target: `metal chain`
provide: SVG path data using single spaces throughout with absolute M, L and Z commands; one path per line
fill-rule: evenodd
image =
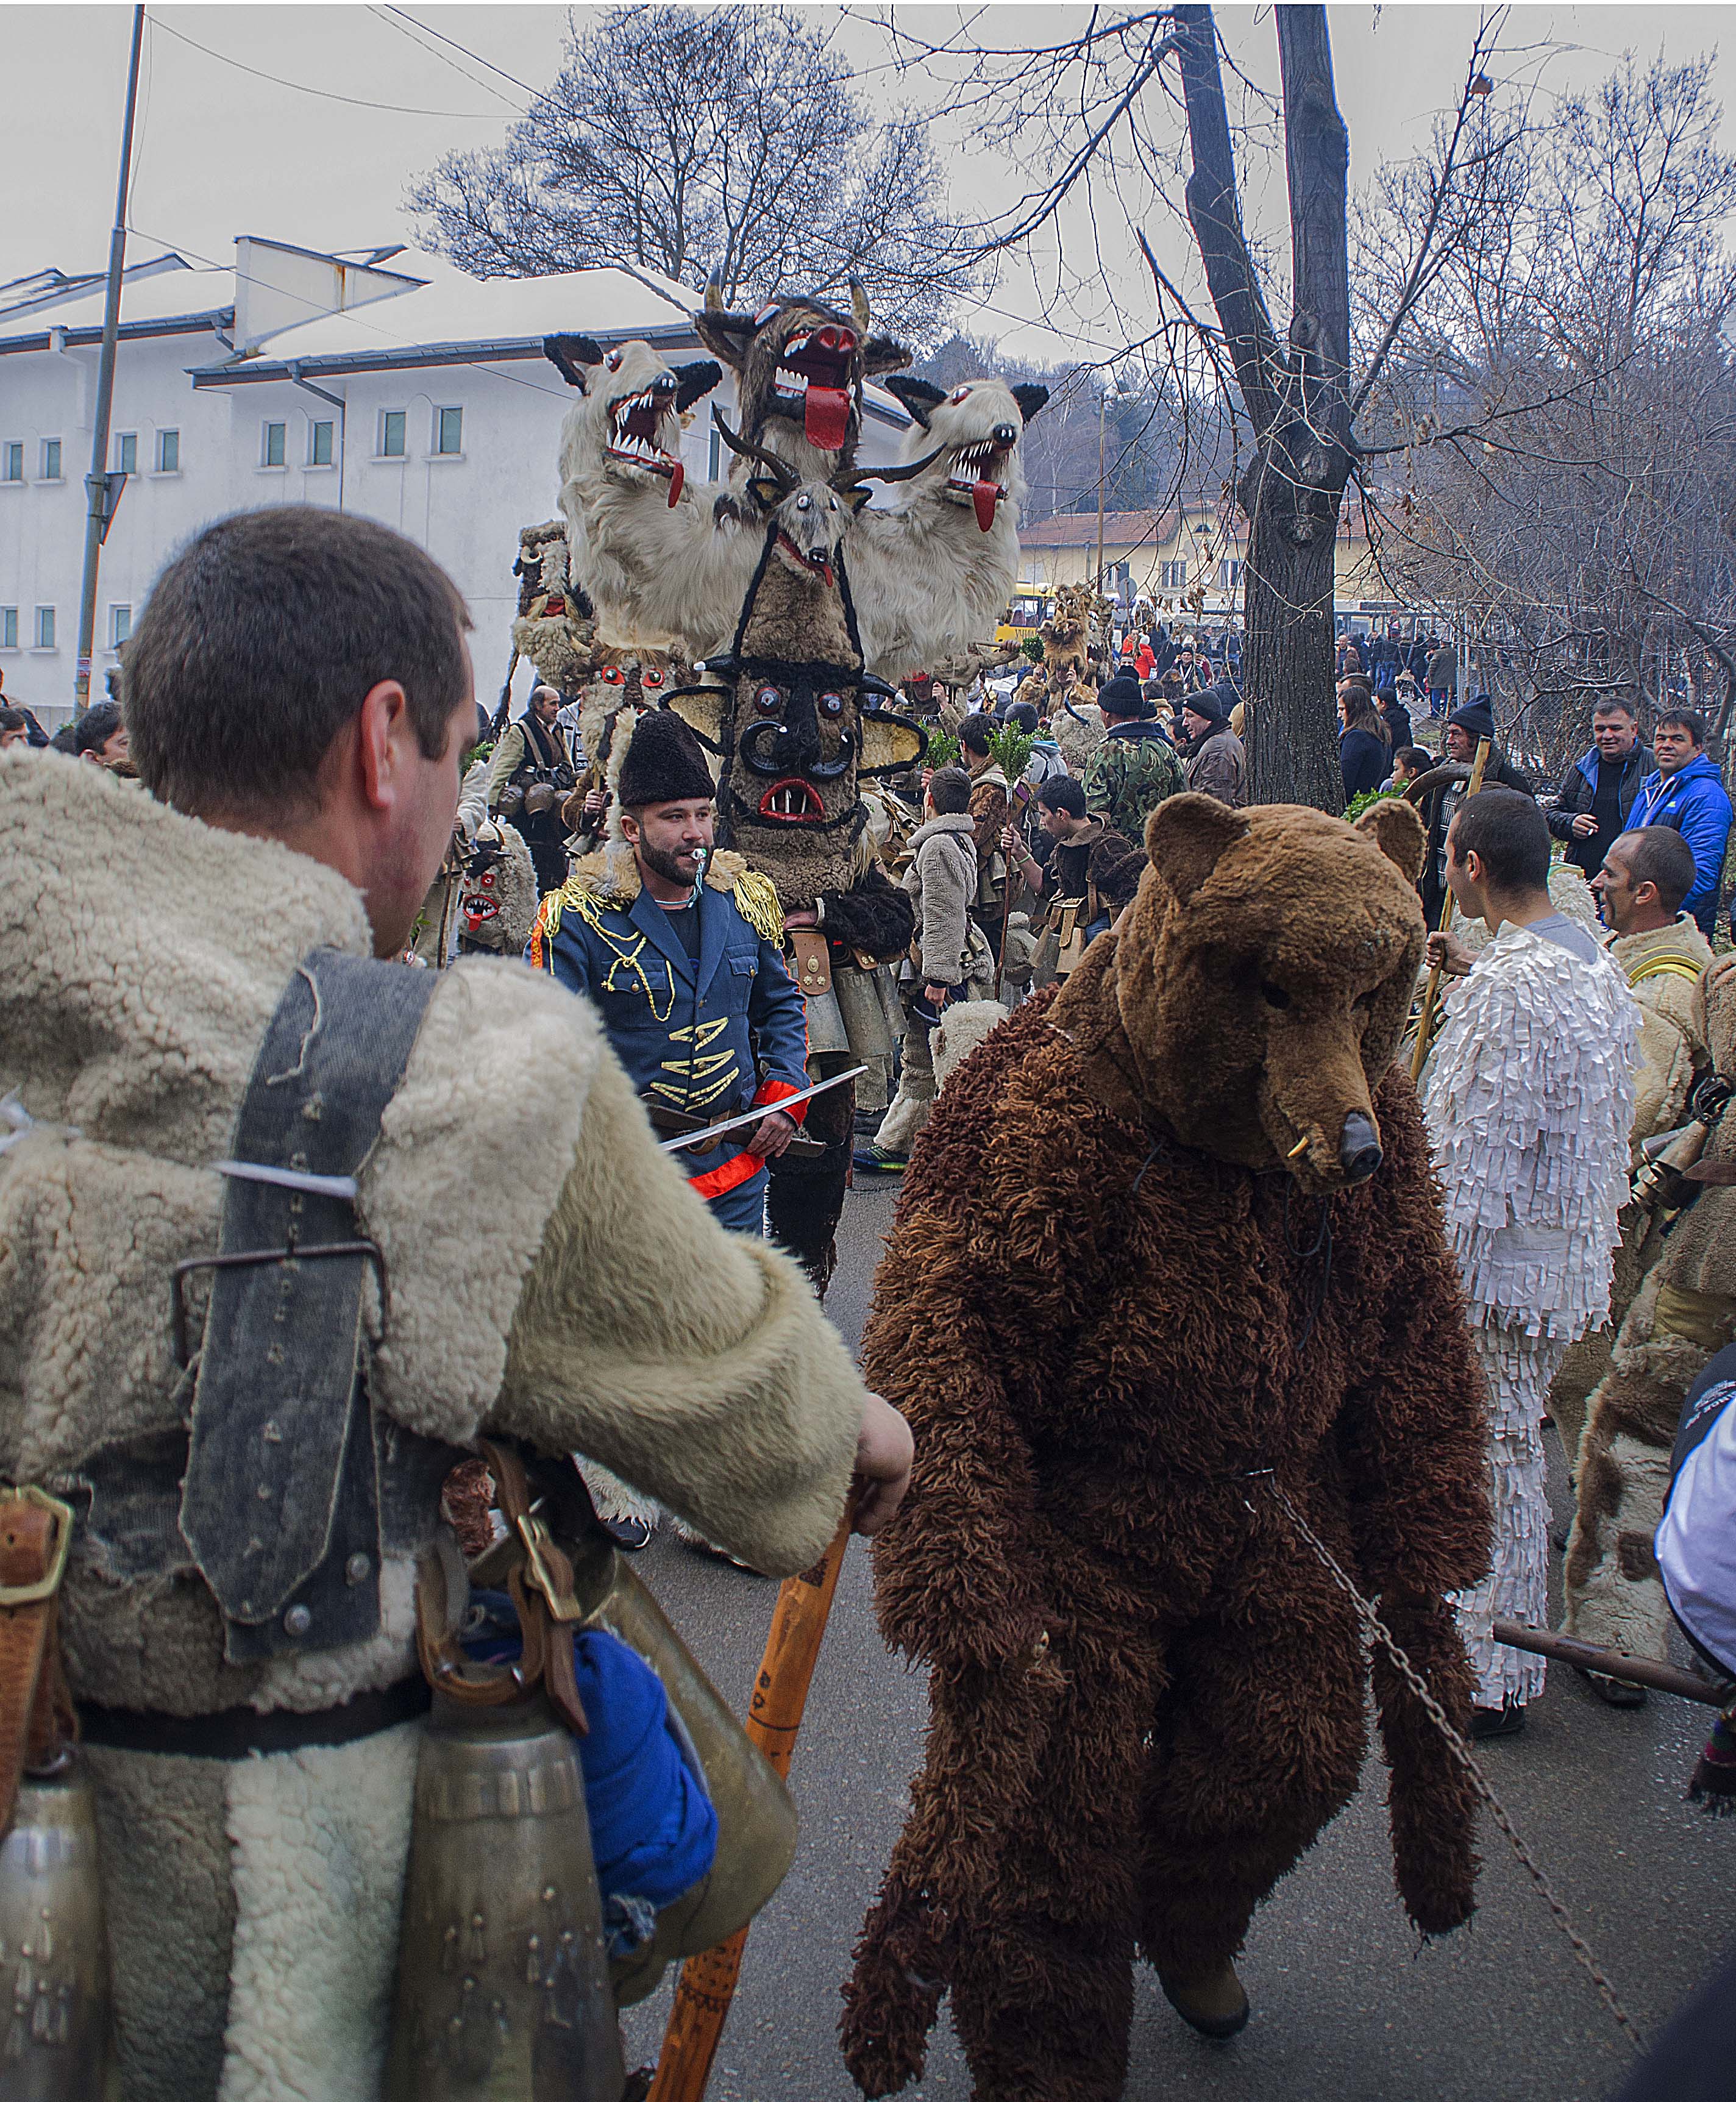
M 1543 1899 L 1579 1962 L 1589 1976 L 1606 2008 L 1636 2049 L 1645 2049 L 1645 2039 L 1522 1839 L 1482 1772 L 1464 1737 L 1455 1729 L 1418 1670 L 1383 1622 L 1376 1609 L 1362 1594 L 1276 1479 L 1268 1475 L 1259 1477 L 1302 1538 L 1353 1603 L 1367 1634 L 1387 1654 L 1443 1738 Z

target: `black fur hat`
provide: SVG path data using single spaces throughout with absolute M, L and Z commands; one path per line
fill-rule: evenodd
M 630 809 L 661 803 L 711 798 L 715 792 L 712 776 L 698 741 L 687 724 L 678 716 L 661 708 L 645 714 L 636 725 L 622 764 L 618 783 L 621 805 Z

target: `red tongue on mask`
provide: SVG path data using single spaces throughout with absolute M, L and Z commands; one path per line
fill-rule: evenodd
M 808 441 L 822 450 L 835 450 L 841 449 L 846 439 L 850 406 L 848 392 L 844 389 L 820 387 L 810 382 L 805 391 L 805 434 Z
M 1003 492 L 999 482 L 980 477 L 972 486 L 972 499 L 975 514 L 980 530 L 985 534 L 991 530 L 994 521 L 995 507 Z
M 675 508 L 681 494 L 684 482 L 684 464 L 678 460 L 673 463 L 670 474 L 670 484 L 667 501 L 667 508 Z

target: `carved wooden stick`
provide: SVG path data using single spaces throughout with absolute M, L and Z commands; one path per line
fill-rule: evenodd
M 1430 968 L 1410 1068 L 1410 1077 L 1414 1085 L 1418 1081 L 1428 1054 L 1442 969 L 1438 961 Z M 1467 791 L 1467 798 L 1481 792 L 1485 769 L 1493 747 L 1490 739 L 1480 739 Z M 1444 933 L 1450 929 L 1454 913 L 1454 899 L 1450 886 L 1442 902 L 1437 931 Z
M 818 1565 L 783 1582 L 744 1725 L 747 1733 L 781 1776 L 786 1778 L 813 1674 L 836 1590 L 851 1528 L 848 1514 Z M 734 1994 L 749 1927 L 744 1926 L 723 1944 L 684 1962 L 648 2102 L 701 2102 Z

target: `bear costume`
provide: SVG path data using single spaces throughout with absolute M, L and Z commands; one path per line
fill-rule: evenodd
M 1124 2081 L 1136 1953 L 1196 2028 L 1223 2037 L 1247 2019 L 1232 1963 L 1256 1907 L 1356 1789 L 1364 1756 L 1367 1661 L 1353 1606 L 1293 1528 L 1273 1490 L 1293 1499 L 1463 1727 L 1472 1682 L 1447 1597 L 1487 1566 L 1484 1407 L 1414 1090 L 1393 1062 L 1425 937 L 1414 887 L 1424 841 L 1413 812 L 1387 800 L 1354 827 L 1301 807 L 1240 809 L 1184 793 L 1154 812 L 1145 834 L 1151 865 L 1118 930 L 1100 935 L 1065 986 L 1023 1004 L 951 1077 L 907 1173 L 864 1341 L 865 1373 L 910 1420 L 918 1452 L 910 1495 L 875 1547 L 879 1617 L 888 1640 L 932 1672 L 927 1763 L 845 1991 L 844 2055 L 864 2093 L 882 2097 L 918 2078 L 943 1993 L 984 2102 L 1112 2102 Z M 1473 1909 L 1472 1796 L 1446 1745 L 1383 1656 L 1374 1659 L 1399 1893 L 1424 1933 L 1450 1931 Z

